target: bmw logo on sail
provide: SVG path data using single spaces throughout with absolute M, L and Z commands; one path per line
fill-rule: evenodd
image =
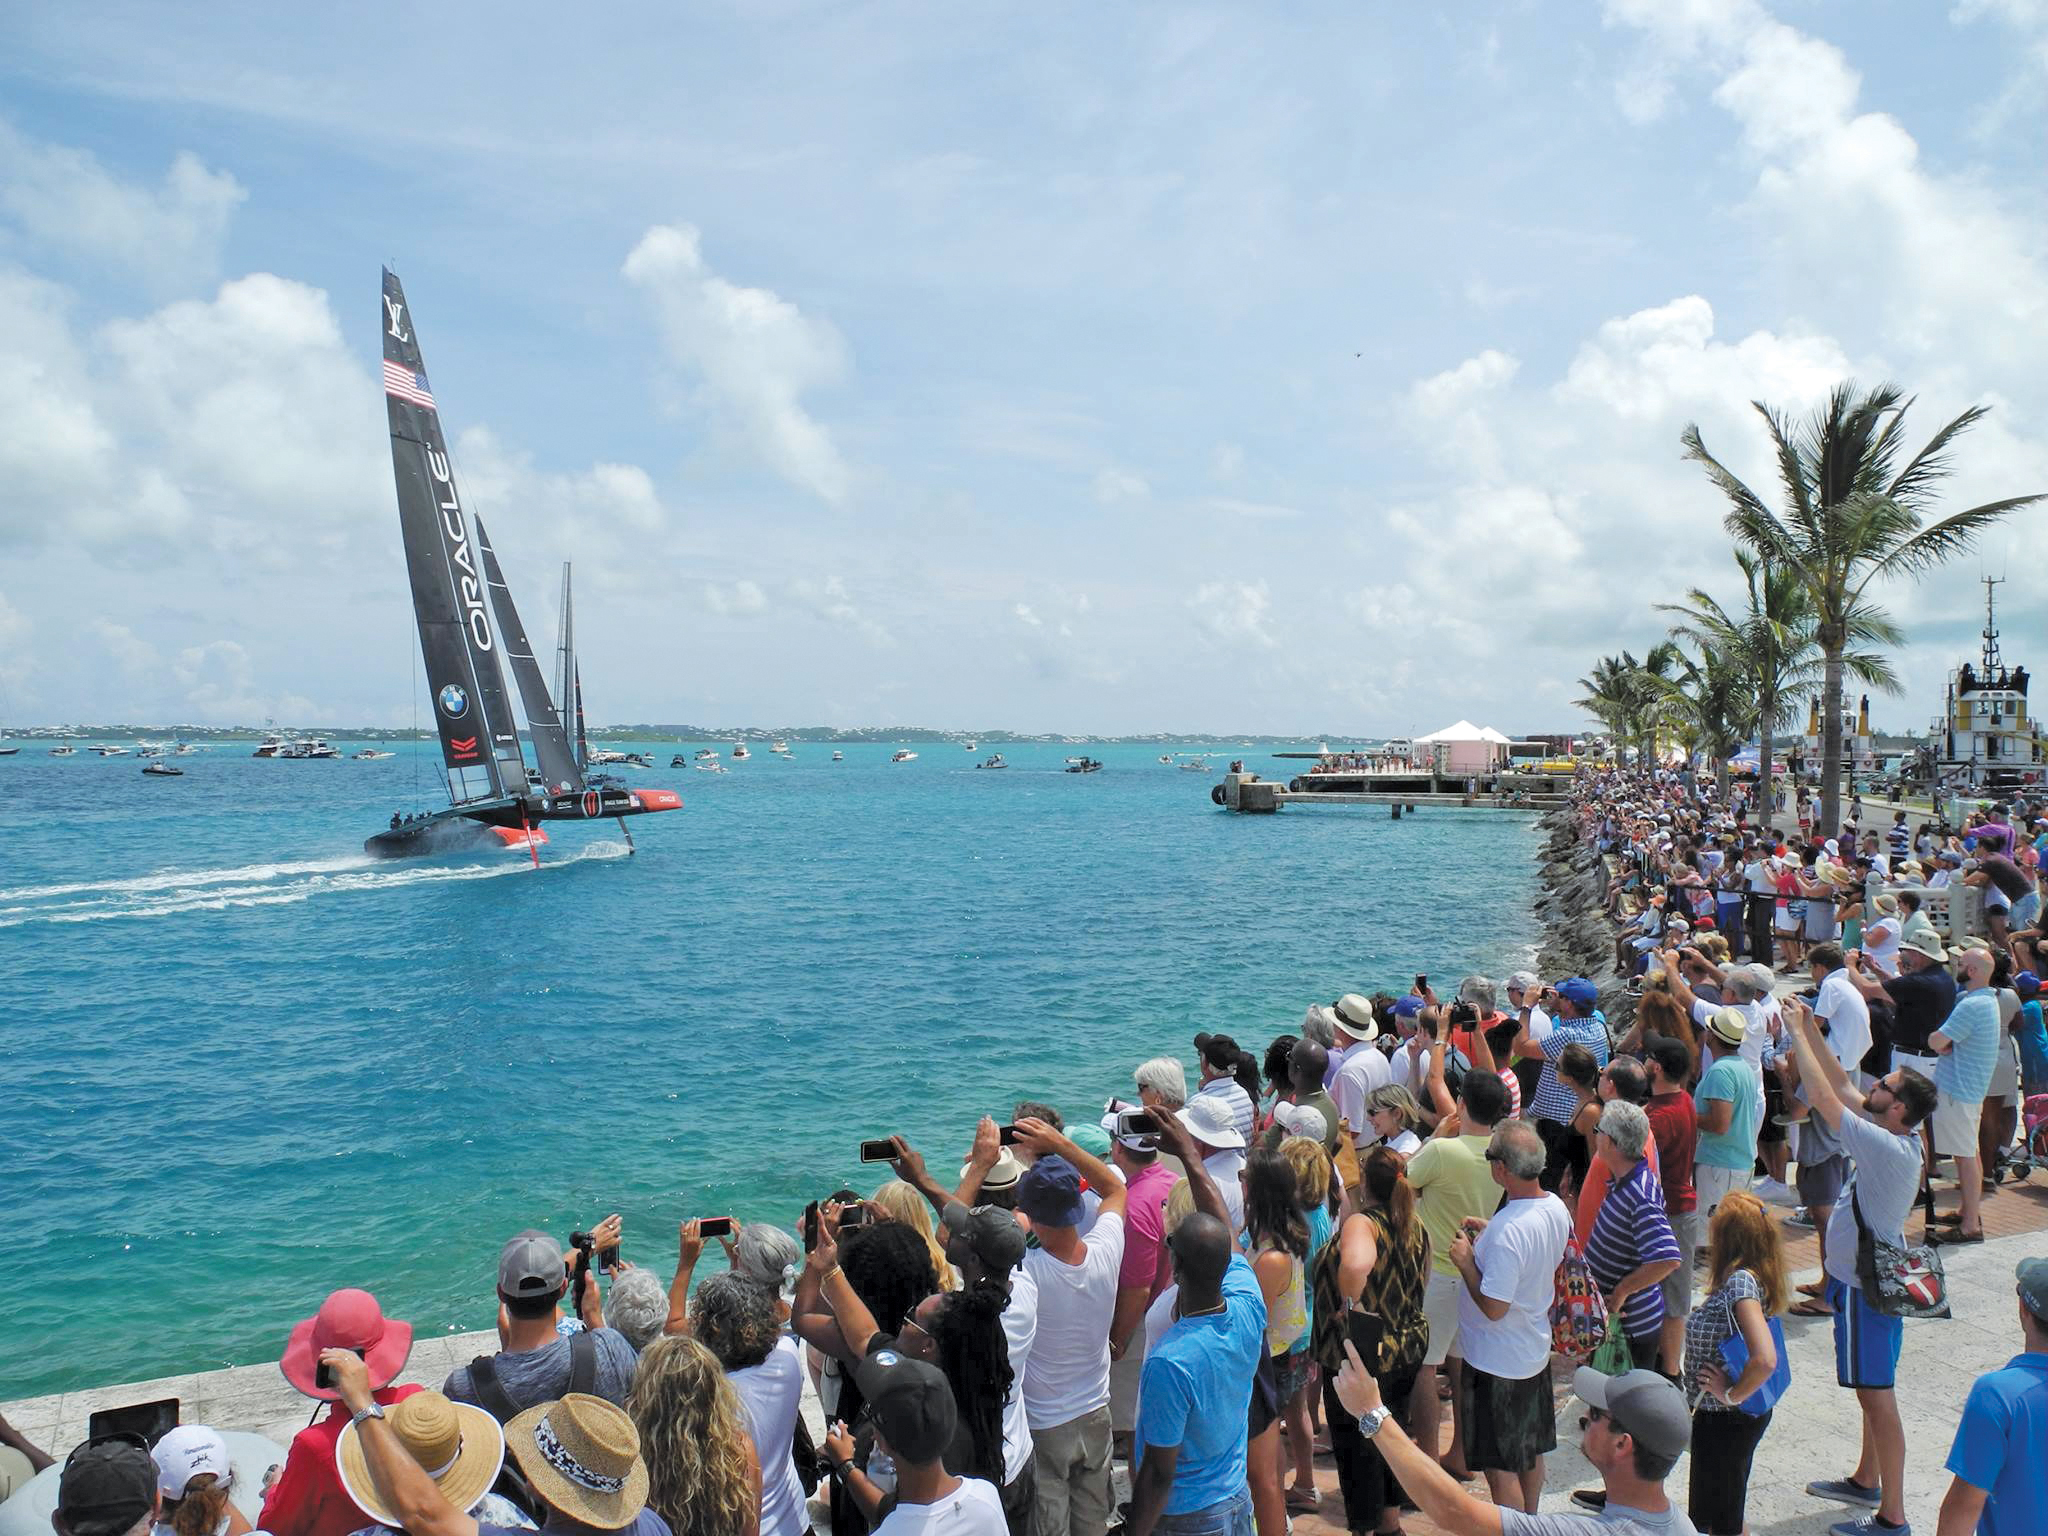
M 459 718 L 466 712 L 468 701 L 465 691 L 458 685 L 451 683 L 443 688 L 438 695 L 439 706 L 449 718 Z

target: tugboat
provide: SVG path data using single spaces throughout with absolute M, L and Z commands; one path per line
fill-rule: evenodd
M 2039 787 L 2048 780 L 2048 748 L 2026 706 L 2031 678 L 2024 665 L 2009 668 L 2002 662 L 1994 606 L 1995 588 L 2004 578 L 1982 578 L 1986 587 L 1986 618 L 1978 666 L 1965 662 L 1948 679 L 1944 715 L 1932 722 L 1930 735 L 1934 744 L 1934 776 L 1938 786 L 1965 791 L 1995 791 Z

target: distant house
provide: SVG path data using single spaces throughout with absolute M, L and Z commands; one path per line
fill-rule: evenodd
M 1509 755 L 1511 739 L 1489 727 L 1478 727 L 1467 721 L 1461 720 L 1442 729 L 1415 739 L 1419 759 L 1425 755 L 1434 758 L 1439 772 L 1449 776 L 1463 776 L 1491 774 L 1504 765 Z

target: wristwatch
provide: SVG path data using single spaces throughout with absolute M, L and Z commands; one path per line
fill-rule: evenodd
M 1378 1432 L 1390 1416 L 1390 1410 L 1382 1404 L 1358 1416 L 1357 1423 L 1358 1431 L 1363 1438 L 1372 1439 Z
M 386 1417 L 383 1406 L 372 1400 L 370 1404 L 362 1410 L 353 1414 L 351 1420 L 352 1424 L 359 1426 L 367 1419 L 382 1419 Z

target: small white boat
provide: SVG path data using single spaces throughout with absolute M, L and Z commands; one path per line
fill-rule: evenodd
M 1162 754 L 1158 759 L 1159 763 L 1166 765 L 1171 765 L 1174 761 L 1172 754 Z
M 56 757 L 67 757 L 75 754 L 76 748 L 68 744 L 64 744 L 50 749 L 49 755 Z
M 700 748 L 694 754 L 694 758 L 699 761 L 716 760 L 722 755 L 717 751 L 709 748 Z
M 843 761 L 843 752 L 839 750 L 834 750 L 832 754 L 831 760 L 835 762 Z
M 351 760 L 358 761 L 371 761 L 389 759 L 395 757 L 396 753 L 365 747 L 351 755 Z
M 93 749 L 97 754 L 103 757 L 109 757 L 129 755 L 129 749 L 123 746 L 108 744 L 102 744 Z
M 1180 771 L 1187 772 L 1208 773 L 1212 771 L 1209 762 L 1205 757 L 1195 756 L 1187 759 L 1179 764 Z
M 1072 774 L 1089 774 L 1101 771 L 1104 766 L 1101 761 L 1085 756 L 1067 759 L 1066 772 Z
M 963 744 L 964 750 L 970 753 L 974 752 L 978 750 L 978 743 L 973 740 L 968 740 Z
M 751 754 L 743 742 L 735 743 L 731 756 L 735 760 L 744 760 L 749 758 Z
M 252 756 L 258 758 L 275 758 L 282 754 L 287 744 L 284 738 L 273 734 L 266 736 L 256 749 L 252 752 Z
M 177 743 L 174 755 L 181 756 L 197 754 L 201 749 L 193 744 L 181 740 Z M 382 754 L 388 756 L 394 754 Z
M 891 763 L 903 763 L 916 760 L 918 756 L 917 752 L 906 749 L 901 749 L 892 754 Z
M 717 762 L 701 762 L 694 765 L 696 771 L 717 774 L 723 774 L 728 771 L 723 763 Z
M 988 759 L 976 764 L 977 770 L 994 769 L 1005 769 L 1008 765 L 1002 754 L 998 752 L 994 754 Z

